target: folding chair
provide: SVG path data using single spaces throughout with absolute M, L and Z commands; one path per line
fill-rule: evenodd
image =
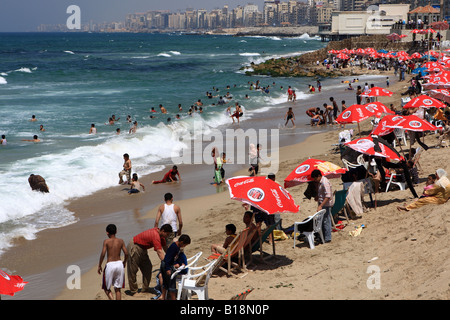
M 258 251 L 260 251 L 260 259 L 264 261 L 263 252 L 262 248 L 263 244 L 274 230 L 281 222 L 281 220 L 276 223 L 270 226 L 262 233 L 260 235 L 259 239 L 252 243 L 252 253 Z M 275 256 L 275 242 L 272 238 L 272 247 L 273 253 L 271 257 Z
M 334 204 L 331 211 L 332 219 L 333 229 L 337 230 L 335 222 L 335 218 L 338 218 L 339 213 L 343 210 L 346 219 L 348 224 L 349 223 L 348 212 L 348 204 L 346 203 L 347 191 L 348 190 L 340 190 L 334 192 Z

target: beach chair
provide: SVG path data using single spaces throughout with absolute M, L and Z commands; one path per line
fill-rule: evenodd
M 263 256 L 263 244 L 278 226 L 281 222 L 281 220 L 276 223 L 268 227 L 264 232 L 260 233 L 260 237 L 252 244 L 252 253 L 258 251 L 260 251 L 260 259 L 264 261 L 265 259 Z M 273 257 L 275 256 L 275 242 L 272 236 L 272 248 L 273 254 L 270 256 L 269 254 L 269 257 Z
M 244 252 L 244 248 L 249 244 L 250 240 L 253 236 L 257 229 L 255 229 L 250 232 L 250 228 L 245 228 L 242 232 L 238 234 L 223 254 L 217 254 L 219 253 L 212 254 L 206 259 L 211 260 L 221 260 L 215 267 L 225 272 L 228 276 L 232 274 L 232 269 L 243 270 L 245 272 L 244 276 L 247 274 L 246 271 Z M 228 264 L 226 268 L 223 267 L 224 264 Z M 232 259 L 236 260 L 237 257 L 238 262 L 233 261 Z
M 333 229 L 337 230 L 335 222 L 335 218 L 337 219 L 339 215 L 340 212 L 343 211 L 346 219 L 348 224 L 349 223 L 348 212 L 348 205 L 346 201 L 347 194 L 347 190 L 340 190 L 334 192 L 334 204 L 331 211 L 332 219 Z
M 314 215 L 309 217 L 303 221 L 301 222 L 295 222 L 294 225 L 294 247 L 295 249 L 296 240 L 299 226 L 302 225 L 309 223 L 312 219 L 312 227 L 311 231 L 302 231 L 304 232 L 300 233 L 305 235 L 308 241 L 311 250 L 315 248 L 314 239 L 314 233 L 318 233 L 321 239 L 322 243 L 325 243 L 323 234 L 322 229 L 322 222 L 326 211 L 327 210 L 323 209 L 314 214 Z
M 181 276 L 178 286 L 177 300 L 185 299 L 190 300 L 193 291 L 197 294 L 198 300 L 209 300 L 208 291 L 208 284 L 216 264 L 220 262 L 219 260 L 214 260 L 203 266 L 199 267 L 194 267 L 190 268 L 190 273 Z M 199 274 L 195 272 L 200 271 Z
M 249 294 L 255 289 L 253 288 L 251 288 L 247 290 L 232 297 L 230 300 L 246 300 L 246 298 L 248 295 Z

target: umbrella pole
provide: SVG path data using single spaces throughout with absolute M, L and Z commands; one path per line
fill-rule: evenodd
M 359 136 L 361 137 L 360 125 L 358 121 L 358 128 Z

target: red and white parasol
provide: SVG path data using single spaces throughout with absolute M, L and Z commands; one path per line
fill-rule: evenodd
M 325 176 L 328 178 L 337 178 L 346 173 L 347 169 L 338 166 L 328 161 L 321 160 L 315 159 L 308 159 L 295 168 L 286 178 L 284 181 L 284 187 L 286 188 L 295 186 L 304 183 L 312 181 L 311 175 L 312 171 L 317 169 L 321 171 L 323 176 Z
M 16 292 L 23 290 L 24 287 L 28 282 L 23 281 L 23 280 L 20 276 L 16 275 L 8 275 L 8 274 L 1 270 L 0 271 L 0 294 L 13 296 Z
M 297 213 L 299 210 L 299 206 L 295 204 L 293 197 L 280 185 L 272 180 L 262 176 L 256 176 L 252 177 L 246 176 L 238 176 L 226 180 L 227 186 L 228 184 L 231 199 L 241 201 L 257 208 L 269 214 L 290 212 Z

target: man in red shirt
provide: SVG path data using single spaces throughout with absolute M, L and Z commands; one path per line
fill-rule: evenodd
M 141 271 L 143 279 L 142 280 L 143 283 L 142 292 L 149 292 L 149 288 L 152 272 L 152 265 L 147 250 L 153 247 L 161 261 L 164 260 L 165 254 L 163 249 L 166 244 L 166 239 L 172 232 L 172 228 L 168 223 L 158 228 L 149 229 L 135 236 L 128 244 L 127 249 L 129 256 L 127 267 L 128 282 L 131 289 L 125 293 L 129 295 L 134 295 L 138 290 L 136 275 L 139 269 Z

